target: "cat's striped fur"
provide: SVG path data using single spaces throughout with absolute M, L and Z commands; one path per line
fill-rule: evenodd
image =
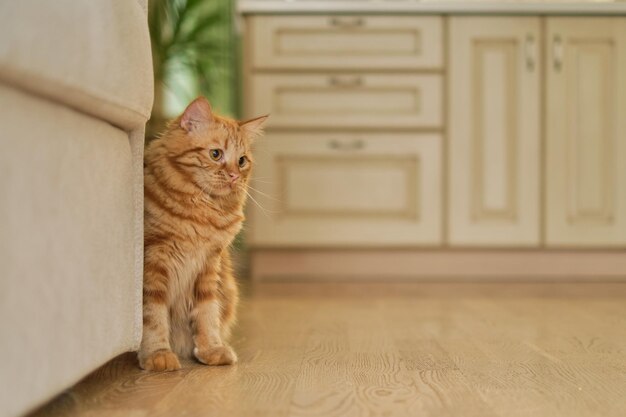
M 182 115 L 170 123 L 162 136 L 150 143 L 146 150 L 144 168 L 145 226 L 143 313 L 143 338 L 138 354 L 140 366 L 147 370 L 172 370 L 181 368 L 178 357 L 194 357 L 201 362 L 210 365 L 232 364 L 238 359 L 227 341 L 235 316 L 238 299 L 237 285 L 232 270 L 229 248 L 244 221 L 243 208 L 247 194 L 246 190 L 253 162 L 250 146 L 254 138 L 260 134 L 266 116 L 243 122 L 214 115 L 206 98 L 199 98 L 190 104 Z

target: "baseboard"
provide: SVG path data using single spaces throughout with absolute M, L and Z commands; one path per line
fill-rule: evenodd
M 348 280 L 431 280 L 454 279 L 491 280 L 592 280 L 626 281 L 626 252 L 621 250 L 584 251 L 580 250 L 320 250 L 254 249 L 250 251 L 251 277 L 257 281 L 274 281 L 278 280 L 301 281 L 339 279 Z

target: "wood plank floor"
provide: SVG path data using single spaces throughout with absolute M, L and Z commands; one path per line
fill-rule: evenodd
M 241 362 L 233 367 L 208 367 L 188 362 L 182 371 L 167 373 L 148 373 L 138 370 L 134 354 L 121 355 L 31 416 L 327 416 L 478 416 L 525 417 L 626 416 L 626 284 L 460 284 L 323 284 L 266 284 L 257 287 L 242 301 L 239 326 L 233 341 Z

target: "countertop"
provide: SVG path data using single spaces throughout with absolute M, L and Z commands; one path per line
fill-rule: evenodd
M 566 1 L 553 0 L 543 1 L 533 0 L 529 1 L 515 0 L 493 1 L 469 0 L 325 0 L 239 0 L 237 6 L 239 13 L 244 14 L 285 13 L 375 13 L 379 14 L 384 13 L 465 14 L 545 14 L 554 15 L 558 14 L 567 15 L 626 15 L 626 0 Z

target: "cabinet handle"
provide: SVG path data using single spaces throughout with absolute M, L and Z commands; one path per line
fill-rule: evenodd
M 332 17 L 329 21 L 330 26 L 346 29 L 361 27 L 365 25 L 365 20 L 359 17 L 355 18 L 348 18 Z
M 331 149 L 341 151 L 353 151 L 362 149 L 365 147 L 365 143 L 362 139 L 358 139 L 348 142 L 340 141 L 336 139 L 331 139 L 328 143 L 328 147 Z
M 561 36 L 557 34 L 553 39 L 553 60 L 554 70 L 558 72 L 562 69 L 563 63 L 563 45 L 562 41 Z
M 525 46 L 526 64 L 527 70 L 531 72 L 534 71 L 535 65 L 535 40 L 533 35 L 527 34 L 525 42 Z
M 357 87 L 363 85 L 363 80 L 361 76 L 357 76 L 350 78 L 343 78 L 336 76 L 331 76 L 328 81 L 331 86 L 345 88 L 352 88 Z

